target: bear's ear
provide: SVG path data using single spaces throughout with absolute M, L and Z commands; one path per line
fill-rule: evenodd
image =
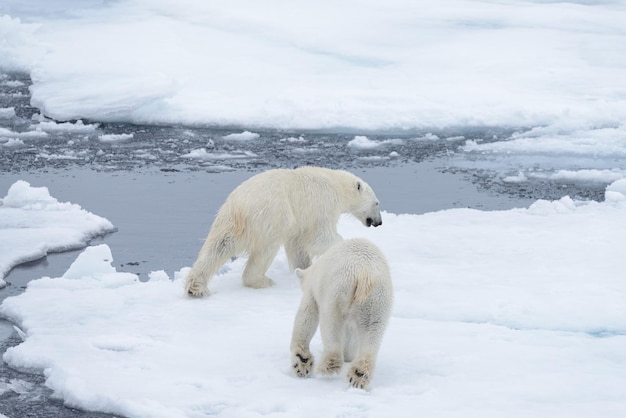
M 357 189 L 359 191 L 361 191 L 362 188 L 361 183 L 360 181 L 357 181 L 357 185 L 356 183 Z
M 302 281 L 304 279 L 305 273 L 303 269 L 297 268 L 294 270 L 297 277 Z

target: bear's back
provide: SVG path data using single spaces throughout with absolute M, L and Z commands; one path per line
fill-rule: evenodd
M 386 258 L 378 247 L 369 240 L 362 238 L 352 238 L 337 242 L 316 260 L 312 267 L 311 273 L 314 278 L 310 284 L 314 293 L 319 300 L 343 299 L 350 306 L 353 302 L 362 303 L 375 288 L 391 289 L 391 280 L 389 267 Z

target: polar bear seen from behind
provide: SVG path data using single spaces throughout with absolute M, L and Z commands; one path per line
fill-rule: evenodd
M 207 293 L 207 283 L 224 263 L 234 256 L 246 254 L 248 258 L 242 277 L 244 285 L 253 288 L 263 288 L 271 285 L 272 281 L 265 275 L 280 247 L 284 246 L 291 269 L 309 267 L 312 258 L 322 253 L 336 241 L 341 239 L 335 228 L 342 213 L 350 213 L 367 226 L 378 226 L 382 224 L 379 202 L 370 186 L 360 178 L 346 171 L 307 166 L 294 169 L 272 169 L 256 175 L 245 181 L 233 190 L 217 213 L 210 231 L 186 280 L 186 293 L 195 296 L 201 296 Z
M 351 362 L 346 378 L 352 387 L 366 389 L 371 381 L 380 344 L 391 312 L 393 297 L 392 284 L 388 264 L 382 252 L 371 242 L 365 239 L 358 238 L 337 242 L 323 254 L 306 270 L 296 269 L 303 293 L 301 303 L 294 322 L 291 344 L 292 367 L 296 376 L 305 377 L 312 373 L 313 357 L 309 346 L 319 324 L 323 347 L 321 360 L 315 371 L 329 376 L 339 372 L 345 361 Z

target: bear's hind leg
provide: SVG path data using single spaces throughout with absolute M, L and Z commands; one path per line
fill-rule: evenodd
M 344 348 L 344 361 L 348 362 L 352 362 L 356 357 L 358 353 L 358 337 L 356 329 L 354 325 L 348 322 L 346 325 L 345 339 Z
M 320 331 L 324 348 L 317 370 L 320 374 L 330 375 L 339 373 L 343 366 L 344 360 L 345 328 L 345 322 L 343 313 L 333 305 L 333 308 L 327 309 L 321 314 L 320 323 Z
M 309 295 L 304 295 L 294 321 L 294 325 L 292 333 L 291 347 L 292 368 L 295 374 L 299 377 L 307 377 L 310 375 L 314 361 L 314 357 L 309 348 L 310 342 L 314 335 L 318 325 L 319 319 L 319 314 L 317 305 L 314 299 Z
M 358 359 L 350 364 L 350 366 L 346 378 L 352 388 L 367 389 L 374 371 L 375 361 L 375 356 L 370 353 L 368 355 L 362 356 Z
M 389 292 L 383 291 L 378 291 L 375 297 L 370 297 L 369 302 L 361 306 L 355 326 L 354 331 L 358 342 L 356 355 L 350 366 L 346 377 L 351 387 L 363 389 L 367 389 L 373 375 L 377 356 L 385 330 L 390 313 L 391 307 Z M 376 303 L 384 300 L 387 303 Z
M 233 239 L 228 235 L 216 236 L 210 233 L 202 247 L 195 263 L 186 278 L 185 289 L 187 293 L 192 296 L 202 296 L 210 294 L 207 288 L 208 281 L 215 275 L 220 267 L 236 254 L 236 250 Z
M 273 285 L 273 281 L 265 275 L 276 255 L 280 246 L 268 246 L 264 248 L 249 251 L 249 256 L 242 277 L 244 286 L 252 288 L 265 288 Z

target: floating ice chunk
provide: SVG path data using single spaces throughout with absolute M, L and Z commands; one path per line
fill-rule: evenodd
M 375 148 L 379 146 L 379 142 L 371 140 L 368 137 L 364 136 L 355 136 L 353 140 L 349 141 L 347 145 L 348 147 L 362 149 L 368 149 Z
M 24 86 L 25 84 L 22 82 L 18 80 L 10 80 L 2 82 L 2 85 L 9 87 L 15 88 Z
M 68 202 L 60 202 L 51 195 L 46 187 L 32 187 L 28 182 L 20 180 L 13 184 L 4 198 L 0 199 L 0 280 L 14 266 L 43 257 L 48 253 L 54 251 L 62 251 L 84 247 L 91 238 L 114 231 L 114 227 L 108 220 L 82 209 L 79 205 Z
M 222 137 L 226 140 L 245 141 L 258 139 L 261 136 L 257 133 L 254 133 L 249 131 L 245 131 L 241 133 L 235 133 L 224 136 Z
M 517 175 L 504 177 L 502 181 L 506 183 L 522 183 L 527 181 L 528 179 L 524 173 L 520 171 L 519 171 Z
M 103 142 L 116 142 L 128 140 L 133 138 L 135 136 L 131 133 L 129 134 L 106 134 L 100 135 L 99 134 L 98 139 Z
M 79 120 L 74 123 L 70 122 L 66 122 L 58 123 L 54 121 L 44 120 L 39 122 L 39 124 L 31 126 L 31 129 L 38 129 L 49 132 L 63 131 L 78 132 L 83 132 L 87 133 L 96 131 L 99 125 L 97 124 L 84 124 L 82 120 Z
M 25 144 L 24 143 L 21 139 L 17 138 L 9 138 L 7 141 L 2 144 L 2 146 L 9 147 L 17 147 L 22 146 Z
M 16 116 L 14 107 L 9 107 L 7 108 L 0 108 L 0 119 L 8 119 L 12 118 Z
M 47 137 L 48 135 L 47 133 L 38 129 L 33 130 L 24 132 L 16 132 L 9 129 L 0 127 L 0 137 L 19 138 L 38 138 Z
M 613 170 L 584 169 L 582 170 L 559 170 L 549 177 L 554 180 L 565 180 L 589 182 L 599 182 L 601 183 L 614 181 L 626 177 L 626 172 L 617 169 Z
M 373 149 L 385 145 L 389 144 L 394 145 L 400 145 L 404 142 L 400 139 L 389 139 L 381 141 L 369 139 L 367 136 L 355 136 L 352 140 L 348 142 L 347 146 L 351 148 L 362 149 Z
M 359 157 L 358 160 L 368 162 L 373 162 L 384 161 L 390 159 L 390 157 L 386 156 L 373 155 L 371 156 L 367 156 Z
M 421 140 L 432 141 L 436 141 L 440 139 L 437 135 L 430 133 L 428 133 L 423 136 L 415 139 Z
M 189 158 L 203 160 L 216 160 L 237 159 L 250 158 L 257 157 L 257 154 L 249 151 L 241 151 L 230 153 L 216 153 L 208 152 L 204 147 L 199 149 L 195 149 L 186 154 L 182 155 L 183 158 Z
M 298 136 L 300 137 L 289 137 L 280 139 L 281 142 L 302 143 L 306 142 L 306 139 L 302 136 Z

